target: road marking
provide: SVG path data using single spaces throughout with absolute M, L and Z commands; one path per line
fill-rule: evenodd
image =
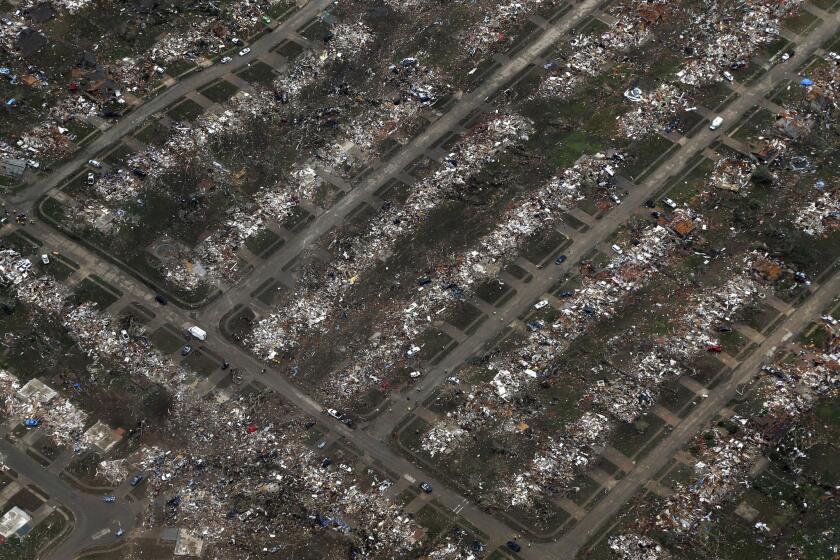
M 453 512 L 456 514 L 459 514 L 466 504 L 468 499 L 464 498 L 458 505 L 453 508 Z
M 105 528 L 92 535 L 92 540 L 97 540 L 109 534 L 110 534 L 111 530 L 107 528 Z
M 416 483 L 416 479 L 414 478 L 410 475 L 406 473 L 406 474 L 403 475 L 406 480 L 412 484 Z

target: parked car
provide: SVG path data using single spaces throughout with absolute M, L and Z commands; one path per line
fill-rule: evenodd
M 556 265 L 560 265 L 561 264 L 567 260 L 567 256 L 565 255 L 559 255 L 554 261 Z
M 192 346 L 186 345 L 181 349 L 181 354 L 182 356 L 186 356 L 190 354 L 192 350 Z
M 220 61 L 221 64 L 226 64 L 230 62 L 231 62 L 232 58 L 228 56 L 226 56 L 220 59 Z
M 432 486 L 427 482 L 421 482 L 420 485 L 420 489 L 424 492 L 428 494 L 432 492 L 433 490 Z
M 710 344 L 706 346 L 706 350 L 710 352 L 719 353 L 723 351 L 722 345 L 718 344 Z
M 710 131 L 711 130 L 717 130 L 721 126 L 723 122 L 723 118 L 719 116 L 716 116 L 711 122 L 709 126 Z
M 88 185 L 94 185 L 96 181 L 96 177 L 94 173 L 91 172 L 87 174 L 87 178 L 86 181 Z
M 138 486 L 145 478 L 145 476 L 140 474 L 136 474 L 138 475 L 133 476 L 131 480 L 130 479 L 130 484 L 133 488 L 134 487 Z
M 89 165 L 95 168 L 100 169 L 102 168 L 102 163 L 99 161 L 95 159 L 90 159 L 88 162 Z
M 514 552 L 518 552 L 521 551 L 521 546 L 516 542 L 512 540 L 506 542 L 506 544 L 509 549 Z
M 337 419 L 342 419 L 340 418 L 344 415 L 343 414 L 335 409 L 329 408 L 325 410 L 330 416 Z
M 134 167 L 133 169 L 132 167 L 132 173 L 138 177 L 143 178 L 147 177 L 148 173 L 144 170 L 138 167 Z
M 159 294 L 155 296 L 155 300 L 158 304 L 163 305 L 167 305 L 168 301 L 165 297 Z
M 252 50 L 248 47 L 245 47 L 239 51 L 239 56 L 244 56 L 250 53 L 251 51 Z
M 42 254 L 41 256 L 41 260 L 42 264 L 46 265 L 50 264 L 50 259 L 48 254 Z
M 116 501 L 116 497 L 112 495 L 107 495 L 103 497 L 103 502 L 108 503 L 113 503 Z
M 38 426 L 41 422 L 37 419 L 29 418 L 24 420 L 24 425 L 29 428 L 33 428 Z

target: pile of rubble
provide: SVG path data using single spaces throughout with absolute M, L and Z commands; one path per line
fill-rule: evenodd
M 749 184 L 750 178 L 754 167 L 748 159 L 730 157 L 719 159 L 715 164 L 708 181 L 710 185 L 716 188 L 726 190 L 733 192 L 738 192 Z
M 739 312 L 755 301 L 762 292 L 762 287 L 752 278 L 751 263 L 747 261 L 746 270 L 727 281 L 724 286 L 707 289 L 690 297 L 681 310 L 671 315 L 680 318 L 671 325 L 672 334 L 658 341 L 655 349 L 634 359 L 629 367 L 623 368 L 628 374 L 616 378 L 599 380 L 581 399 L 581 408 L 594 405 L 605 414 L 620 422 L 632 423 L 646 410 L 654 405 L 660 383 L 688 372 L 680 365 L 712 348 L 719 348 L 719 342 L 715 335 L 720 327 L 730 325 Z
M 18 393 L 22 385 L 15 376 L 0 368 L 0 395 L 2 410 L 7 417 L 13 418 L 38 420 L 40 429 L 59 445 L 78 444 L 83 433 L 87 419 L 87 415 L 66 398 L 58 394 L 47 400 L 42 400 L 38 398 L 25 398 Z
M 761 411 L 757 416 L 749 419 L 734 416 L 728 420 L 739 428 L 733 433 L 723 433 L 719 430 L 708 431 L 706 437 L 699 438 L 697 444 L 700 448 L 695 469 L 697 480 L 689 485 L 680 485 L 656 518 L 656 526 L 679 533 L 694 533 L 701 524 L 709 520 L 721 502 L 729 500 L 739 484 L 749 486 L 749 472 L 760 457 L 773 450 L 789 454 L 792 461 L 806 457 L 803 441 L 793 448 L 778 445 L 774 439 L 789 431 L 791 426 L 811 410 L 817 398 L 836 398 L 840 392 L 839 346 L 835 343 L 829 354 L 815 354 L 802 359 L 763 368 L 766 374 L 756 391 L 757 398 L 764 398 Z M 757 530 L 767 530 L 767 525 L 760 521 L 755 525 Z M 783 424 L 788 427 L 779 431 L 779 424 Z M 709 433 L 713 439 L 708 441 Z
M 812 86 L 808 86 L 806 96 L 811 103 L 811 108 L 821 112 L 837 111 L 840 107 L 840 57 L 835 52 L 833 57 L 822 64 L 818 64 L 809 68 L 809 78 L 812 82 Z
M 133 334 L 117 327 L 112 317 L 99 311 L 94 303 L 84 303 L 77 306 L 69 302 L 69 290 L 49 276 L 37 277 L 29 273 L 32 263 L 22 257 L 13 249 L 0 250 L 0 279 L 13 285 L 16 295 L 23 301 L 35 306 L 60 320 L 70 336 L 76 341 L 82 351 L 91 358 L 95 364 L 104 364 L 116 371 L 131 375 L 143 375 L 152 381 L 167 385 L 177 382 L 185 376 L 184 370 L 155 351 L 141 328 Z
M 76 307 L 68 305 L 62 318 L 64 326 L 72 338 L 77 341 L 82 351 L 92 359 L 94 363 L 103 363 L 115 371 L 129 375 L 141 375 L 154 382 L 167 386 L 180 382 L 186 375 L 186 371 L 171 360 L 154 351 L 151 344 L 142 331 L 133 335 L 116 327 L 114 318 L 98 310 L 96 304 L 84 303 Z
M 654 403 L 659 384 L 681 373 L 683 369 L 676 364 L 711 348 L 720 348 L 713 335 L 718 325 L 732 323 L 738 311 L 753 301 L 760 293 L 761 287 L 752 279 L 755 254 L 745 258 L 745 272 L 729 281 L 724 287 L 706 291 L 691 298 L 674 334 L 658 345 L 657 349 L 643 356 L 626 370 L 631 373 L 608 382 L 600 380 L 581 398 L 580 409 L 587 410 L 594 405 L 604 413 L 587 412 L 578 420 L 569 425 L 559 442 L 551 437 L 536 455 L 529 470 L 515 475 L 513 481 L 502 494 L 518 505 L 529 505 L 535 492 L 546 487 L 561 488 L 567 484 L 588 464 L 594 451 L 602 445 L 616 422 L 632 422 Z M 505 392 L 511 390 L 511 386 L 505 386 Z
M 563 63 L 550 62 L 544 67 L 550 73 L 542 80 L 535 95 L 537 97 L 565 97 L 574 91 L 584 79 L 601 74 L 608 66 L 619 58 L 622 52 L 642 44 L 652 36 L 654 25 L 660 21 L 662 13 L 668 4 L 663 0 L 646 1 L 630 0 L 610 6 L 608 14 L 616 18 L 616 23 L 607 30 L 599 34 L 579 35 L 569 40 L 567 45 L 562 49 L 558 57 Z
M 401 302 L 401 309 L 385 318 L 378 329 L 380 335 L 374 348 L 365 348 L 362 356 L 355 360 L 351 375 L 359 378 L 372 371 L 386 372 L 404 356 L 410 355 L 418 340 L 434 317 L 438 317 L 456 302 L 468 297 L 479 283 L 494 276 L 503 261 L 513 255 L 531 235 L 551 227 L 559 220 L 562 212 L 574 206 L 581 197 L 580 191 L 585 182 L 607 189 L 614 171 L 613 167 L 620 161 L 621 155 L 616 153 L 609 157 L 603 154 L 582 157 L 577 163 L 549 181 L 546 185 L 508 210 L 493 231 L 479 240 L 475 249 L 469 250 L 436 267 L 434 273 L 426 277 L 411 301 Z M 368 377 L 374 383 L 380 383 L 379 373 Z
M 670 84 L 662 84 L 652 92 L 642 92 L 636 88 L 625 93 L 625 97 L 637 104 L 637 108 L 621 116 L 618 120 L 618 127 L 621 133 L 630 139 L 641 139 L 654 133 L 660 129 L 664 122 L 671 120 L 679 113 L 688 109 L 690 104 L 685 93 Z
M 758 434 L 742 428 L 735 436 L 724 436 L 717 430 L 706 433 L 714 434 L 712 442 L 703 441 L 703 449 L 699 454 L 699 460 L 694 466 L 696 481 L 689 485 L 681 485 L 667 501 L 663 509 L 656 517 L 656 526 L 678 533 L 695 533 L 708 517 L 710 510 L 730 497 L 737 485 L 747 479 L 750 468 L 761 455 L 761 451 L 766 442 Z M 734 423 L 742 419 L 732 417 Z
M 797 212 L 794 221 L 806 234 L 816 237 L 822 237 L 840 228 L 840 189 L 832 192 L 823 192 L 815 199 L 804 204 Z
M 555 0 L 509 0 L 492 5 L 484 17 L 467 35 L 464 44 L 471 56 L 490 49 L 495 44 L 513 41 L 516 38 L 510 35 L 512 27 L 520 22 L 524 21 L 527 16 L 544 3 L 553 3 Z
M 315 82 L 322 71 L 329 63 L 350 59 L 363 55 L 365 49 L 373 44 L 374 37 L 370 29 L 362 22 L 354 23 L 341 23 L 334 26 L 331 31 L 333 35 L 322 51 L 318 52 L 308 50 L 299 56 L 294 65 L 274 82 L 274 89 L 284 93 L 291 97 L 295 97 L 305 88 Z
M 417 526 L 409 517 L 382 495 L 392 485 L 389 481 L 379 479 L 374 471 L 355 474 L 349 466 L 331 465 L 306 445 L 307 432 L 301 428 L 303 421 L 273 397 L 242 398 L 222 403 L 192 398 L 188 393 L 179 393 L 171 411 L 173 438 L 182 443 L 175 452 L 146 447 L 134 461 L 149 472 L 149 493 L 166 505 L 166 523 L 200 528 L 202 538 L 227 557 L 284 550 L 293 557 L 326 532 L 336 532 L 368 556 L 405 552 L 414 545 Z M 151 517 L 147 524 L 154 526 L 159 522 Z
M 494 409 L 514 403 L 516 396 L 536 382 L 564 350 L 597 319 L 611 317 L 617 306 L 631 293 L 636 291 L 649 281 L 679 241 L 666 229 L 658 225 L 647 228 L 638 237 L 638 244 L 629 246 L 609 262 L 602 273 L 593 278 L 583 277 L 581 287 L 564 300 L 559 319 L 549 326 L 537 321 L 529 326 L 528 338 L 514 351 L 495 357 L 488 367 L 496 373 L 491 381 L 474 387 L 466 396 L 466 401 L 462 406 L 447 414 L 447 418 L 434 425 L 422 440 L 422 448 L 431 455 L 450 453 L 452 445 L 458 445 L 458 438 L 495 418 Z
M 95 0 L 52 0 L 50 3 L 55 10 L 62 12 L 75 13 L 93 4 Z M 42 3 L 41 0 L 25 0 L 16 6 L 25 12 L 33 8 Z
M 467 183 L 468 178 L 494 159 L 495 155 L 510 146 L 526 141 L 533 126 L 526 120 L 518 116 L 496 115 L 458 142 L 442 168 L 416 185 L 403 206 L 394 205 L 377 215 L 364 233 L 334 242 L 333 247 L 339 257 L 331 265 L 331 271 L 311 288 L 297 294 L 294 299 L 305 299 L 329 313 L 360 276 L 392 248 L 398 239 L 411 233 L 439 203 Z M 248 343 L 256 353 L 264 357 L 295 345 L 295 341 L 287 339 L 283 334 L 305 331 L 312 318 L 308 310 L 297 308 L 279 309 L 258 323 L 248 339 Z M 368 383 L 368 372 L 355 371 L 342 374 L 341 379 L 352 385 Z M 367 360 L 358 362 L 362 367 Z
M 707 2 L 705 12 L 694 19 L 689 29 L 684 32 L 686 43 L 690 44 L 690 58 L 676 75 L 682 84 L 697 86 L 724 80 L 723 72 L 744 64 L 762 45 L 775 41 L 779 36 L 780 20 L 795 13 L 802 4 L 802 0 L 758 0 L 748 4 L 724 2 Z
M 671 557 L 670 553 L 658 543 L 650 538 L 642 535 L 627 533 L 619 535 L 610 536 L 608 543 L 611 551 L 619 560 L 666 560 Z

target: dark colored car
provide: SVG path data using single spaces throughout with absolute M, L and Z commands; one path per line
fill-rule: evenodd
M 429 483 L 425 482 L 421 482 L 420 487 L 425 493 L 431 493 L 433 489 L 432 487 Z
M 554 261 L 556 265 L 560 265 L 561 264 L 567 260 L 567 256 L 565 255 L 560 255 Z
M 164 296 L 158 294 L 158 295 L 155 296 L 155 301 L 161 305 L 167 305 L 168 302 Z
M 138 475 L 133 476 L 130 482 L 130 485 L 134 487 L 138 486 L 145 478 L 143 475 L 138 474 Z
M 507 547 L 514 552 L 518 552 L 521 550 L 521 546 L 516 542 L 511 540 L 506 543 Z

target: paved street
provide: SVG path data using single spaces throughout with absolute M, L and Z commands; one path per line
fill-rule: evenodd
M 142 509 L 139 502 L 110 504 L 104 503 L 101 497 L 80 492 L 61 479 L 56 473 L 50 472 L 13 444 L 5 439 L 0 439 L 0 453 L 3 463 L 22 474 L 55 500 L 72 512 L 74 517 L 72 533 L 55 548 L 51 550 L 45 560 L 67 560 L 86 547 L 114 542 L 119 539 L 112 533 L 119 527 L 129 528 L 135 526 L 135 519 Z M 91 536 L 106 528 L 110 533 L 94 541 Z

